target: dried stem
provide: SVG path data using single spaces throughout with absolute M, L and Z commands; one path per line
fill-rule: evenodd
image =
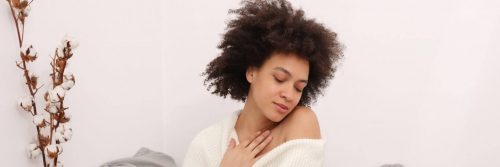
M 20 41 L 21 41 L 21 45 L 22 44 L 24 40 L 24 37 L 25 33 L 24 35 L 25 24 L 26 23 L 22 22 L 22 31 L 21 36 L 22 34 Z
M 36 94 L 40 88 L 41 88 L 45 85 L 43 83 L 40 87 L 36 88 L 34 94 Z
M 16 16 L 15 15 L 14 9 L 12 5 L 11 0 L 7 0 L 9 4 L 11 11 L 12 16 L 13 16 L 17 32 L 19 44 L 19 47 L 22 47 L 22 40 L 21 35 L 19 29 L 18 21 Z
M 58 48 L 56 48 L 54 56 L 52 59 L 52 62 L 50 64 L 52 68 L 52 72 L 51 76 L 52 80 L 53 83 L 57 83 L 55 81 L 56 70 L 55 67 L 56 63 L 56 59 L 58 51 Z
M 63 58 L 61 58 L 57 55 L 58 53 L 56 48 L 56 53 L 53 59 L 53 64 L 52 62 L 53 73 L 52 77 L 53 81 L 53 88 L 63 83 L 64 72 L 66 67 L 67 61 L 68 59 L 66 53 L 62 53 L 64 54 Z M 55 130 L 59 127 L 61 121 L 64 117 L 65 113 L 64 110 L 66 109 L 64 106 L 64 97 L 59 97 L 61 96 L 57 95 L 59 100 L 59 107 L 57 107 L 58 113 L 57 111 L 56 115 L 59 114 L 57 118 L 56 126 L 52 126 L 54 124 L 51 124 L 52 129 L 51 127 L 51 132 Z M 53 163 L 57 165 L 58 154 L 57 154 L 54 159 Z M 61 61 L 63 62 L 61 66 L 56 66 L 57 61 Z M 56 72 L 58 77 L 57 81 L 59 82 L 56 82 Z M 56 144 L 59 144 L 59 141 L 56 141 Z M 51 134 L 51 142 L 52 140 L 52 132 Z M 59 67 L 59 69 L 55 68 Z
M 22 31 L 20 31 L 18 18 L 16 16 L 11 0 L 7 0 L 8 3 L 11 11 L 11 13 L 15 23 L 17 33 L 19 46 L 21 48 L 23 43 L 24 31 L 24 24 L 21 26 L 23 26 Z M 22 59 L 22 54 L 20 53 L 21 58 L 22 62 L 22 68 L 18 62 L 17 66 L 23 70 L 26 82 L 31 84 L 31 80 L 29 76 L 29 72 L 27 68 L 26 61 L 27 60 Z M 41 142 L 41 136 L 40 129 L 37 125 L 36 127 L 37 131 L 37 136 L 39 141 L 40 149 L 42 153 L 43 162 L 43 166 L 46 167 L 47 162 L 45 156 L 45 151 L 44 147 Z M 27 84 L 28 89 L 30 93 L 34 100 L 35 95 L 38 90 L 34 91 L 31 86 Z M 37 114 L 37 110 L 35 101 L 33 100 L 32 99 L 33 113 L 31 114 L 35 115 Z

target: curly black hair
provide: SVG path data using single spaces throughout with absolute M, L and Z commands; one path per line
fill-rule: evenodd
M 225 33 L 221 42 L 217 47 L 223 52 L 208 64 L 206 70 L 202 75 L 206 76 L 204 84 L 208 85 L 207 90 L 215 87 L 211 94 L 216 94 L 225 98 L 229 94 L 231 98 L 236 100 L 245 101 L 249 91 L 250 84 L 247 82 L 245 73 L 248 67 L 259 67 L 270 57 L 272 53 L 293 53 L 309 62 L 309 74 L 308 83 L 303 92 L 299 105 L 308 105 L 316 101 L 317 96 L 321 94 L 323 89 L 328 85 L 328 81 L 334 77 L 337 62 L 343 57 L 342 50 L 342 46 L 337 40 L 337 34 L 331 31 L 321 24 L 312 19 L 305 18 L 303 9 L 293 9 L 290 3 L 285 0 L 243 0 L 239 9 L 229 10 L 229 14 L 234 14 L 238 17 L 229 21 Z

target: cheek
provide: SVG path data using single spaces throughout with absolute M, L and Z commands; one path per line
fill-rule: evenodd
M 301 97 L 303 94 L 299 92 L 297 92 L 297 93 L 294 97 L 292 103 L 294 106 L 295 108 L 297 106 L 301 98 Z
M 275 84 L 274 83 L 263 80 L 259 80 L 258 82 L 254 82 L 253 85 L 252 84 L 254 90 L 253 91 L 254 94 L 256 99 L 254 100 L 258 101 L 262 101 L 264 100 L 266 101 L 273 97 L 276 93 L 277 88 Z
M 294 98 L 292 102 L 292 103 L 294 106 L 295 108 L 297 106 L 299 101 L 300 101 L 300 95 L 299 95 L 295 97 Z
M 279 97 L 279 87 L 271 83 L 270 84 L 266 84 L 261 86 L 260 93 L 260 98 L 268 100 L 271 100 L 277 97 Z

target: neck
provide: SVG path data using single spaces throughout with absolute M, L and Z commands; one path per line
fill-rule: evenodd
M 254 134 L 258 131 L 262 131 L 269 130 L 273 129 L 278 123 L 276 123 L 270 120 L 264 116 L 262 111 L 261 111 L 248 99 L 245 103 L 245 105 L 237 120 L 235 125 L 235 129 L 239 135 L 240 136 L 250 136 Z

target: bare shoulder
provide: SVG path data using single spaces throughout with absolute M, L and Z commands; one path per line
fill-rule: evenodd
M 321 137 L 320 129 L 319 125 L 318 120 L 315 113 L 309 107 L 297 106 L 285 119 L 282 123 L 283 125 L 283 129 L 285 133 L 285 141 L 296 139 L 320 139 Z

